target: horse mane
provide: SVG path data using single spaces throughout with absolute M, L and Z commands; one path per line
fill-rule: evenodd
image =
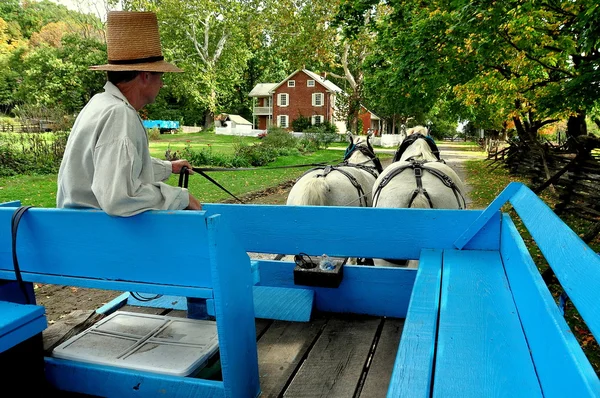
M 408 136 L 412 134 L 421 134 L 425 136 L 429 136 L 429 134 L 428 130 L 425 126 L 419 125 L 414 127 L 413 127 L 406 130 L 406 135 Z

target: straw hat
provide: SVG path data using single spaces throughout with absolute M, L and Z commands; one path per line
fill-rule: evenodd
M 164 61 L 162 53 L 156 13 L 147 12 L 110 11 L 107 17 L 107 34 L 108 64 L 91 66 L 91 70 L 116 71 L 138 71 L 161 72 L 184 72 L 174 65 Z

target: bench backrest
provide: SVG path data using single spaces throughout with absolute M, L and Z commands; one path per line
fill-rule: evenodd
M 208 238 L 207 218 L 204 212 L 148 212 L 132 218 L 111 217 L 101 211 L 89 210 L 47 209 L 31 208 L 23 217 L 19 225 L 17 239 L 17 254 L 24 281 L 39 282 L 55 277 L 66 278 L 75 285 L 94 284 L 90 279 L 96 279 L 108 289 L 126 290 L 128 282 L 133 285 L 131 290 L 138 288 L 137 284 L 170 285 L 183 287 L 212 288 Z M 0 224 L 5 226 L 0 236 L 0 278 L 14 279 L 11 246 L 10 223 L 14 208 L 0 208 Z
M 96 210 L 52 209 L 32 208 L 25 213 L 20 222 L 17 234 L 17 253 L 23 281 L 115 290 L 143 292 L 178 296 L 206 298 L 214 304 L 223 377 L 221 388 L 226 396 L 245 396 L 257 394 L 259 390 L 251 272 L 249 257 L 219 215 L 208 216 L 205 212 L 165 211 L 151 211 L 127 218 L 113 217 Z M 16 280 L 11 249 L 11 219 L 16 207 L 0 207 L 0 280 Z
M 430 248 L 443 249 L 454 249 L 454 243 L 461 233 L 481 215 L 482 210 L 445 210 L 439 209 L 434 212 L 426 209 L 401 209 L 311 206 L 281 206 L 259 205 L 207 204 L 203 206 L 208 214 L 221 214 L 224 220 L 236 228 L 235 233 L 246 251 L 285 254 L 294 254 L 302 252 L 312 255 L 321 255 L 326 252 L 328 256 L 382 258 L 418 259 L 422 249 Z M 467 249 L 490 250 L 499 250 L 500 215 L 496 214 L 476 237 L 467 243 Z

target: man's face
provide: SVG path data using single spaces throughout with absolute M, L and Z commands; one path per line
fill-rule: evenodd
M 153 103 L 160 90 L 163 86 L 162 78 L 163 74 L 162 72 L 143 72 L 147 73 L 147 77 L 146 81 L 147 81 L 145 93 L 146 99 L 147 104 Z

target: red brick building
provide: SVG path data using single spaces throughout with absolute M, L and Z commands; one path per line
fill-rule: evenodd
M 363 106 L 361 106 L 359 113 L 359 117 L 362 122 L 362 133 L 367 134 L 370 132 L 374 134 L 374 136 L 379 136 L 381 132 L 381 119 L 376 115 Z
M 327 121 L 333 123 L 337 122 L 336 107 L 336 95 L 342 92 L 340 88 L 322 76 L 308 70 L 303 69 L 296 71 L 279 83 L 261 83 L 256 85 L 248 95 L 254 99 L 253 110 L 253 126 L 258 129 L 265 129 L 273 125 L 292 130 L 292 121 L 301 116 L 308 117 L 314 125 Z

